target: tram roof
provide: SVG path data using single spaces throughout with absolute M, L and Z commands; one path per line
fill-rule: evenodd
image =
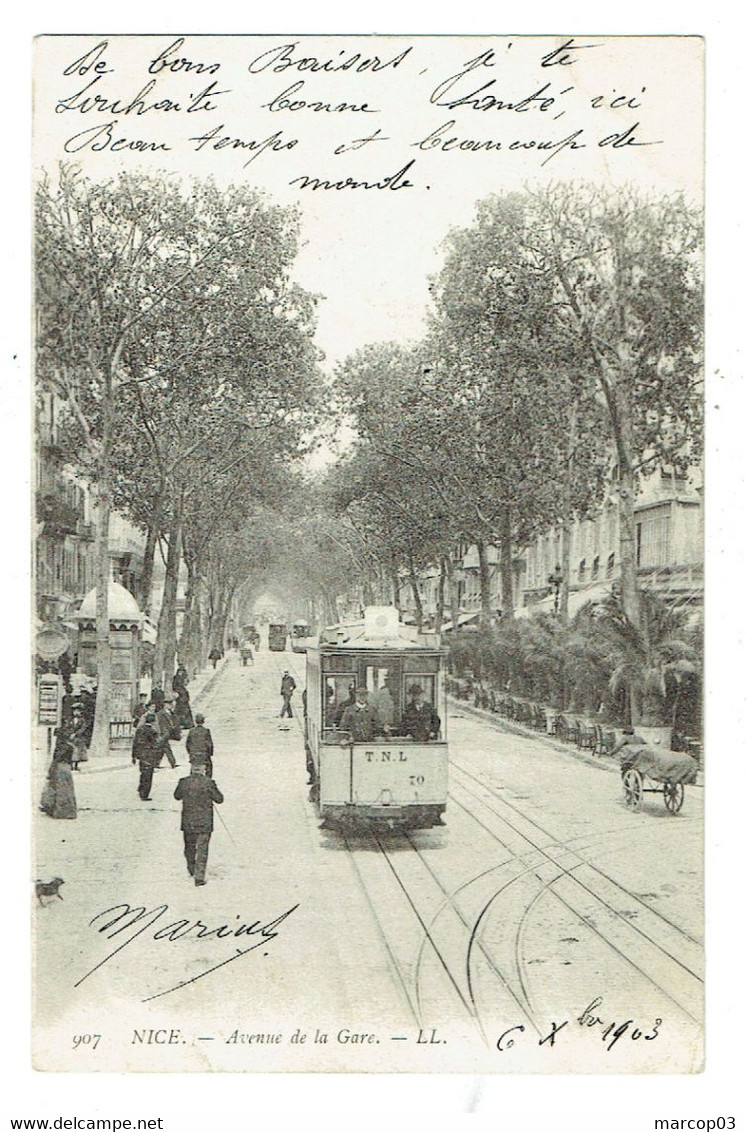
M 413 652 L 424 651 L 443 653 L 447 650 L 442 645 L 438 634 L 418 634 L 405 625 L 399 625 L 396 632 L 388 631 L 379 635 L 366 632 L 366 624 L 362 621 L 349 624 L 340 624 L 325 628 L 318 638 L 313 638 L 309 643 L 309 647 L 318 648 L 325 652 L 340 651 L 409 651 Z

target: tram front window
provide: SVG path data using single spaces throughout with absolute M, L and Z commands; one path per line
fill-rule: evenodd
M 402 686 L 401 665 L 395 662 L 384 664 L 367 664 L 365 670 L 365 683 L 369 693 L 368 699 L 376 721 L 378 730 L 385 736 L 397 732 L 402 716 L 401 692 Z

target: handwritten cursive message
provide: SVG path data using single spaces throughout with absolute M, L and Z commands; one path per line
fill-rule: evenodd
M 686 141 L 670 117 L 670 93 L 655 64 L 650 39 L 627 43 L 613 38 L 473 37 L 339 37 L 317 38 L 144 36 L 64 39 L 67 53 L 51 71 L 36 113 L 45 122 L 46 158 L 115 165 L 149 162 L 238 178 L 249 176 L 281 186 L 297 197 L 355 194 L 392 197 L 427 192 L 454 175 L 502 177 L 511 167 L 580 176 L 613 163 L 632 176 L 637 152 L 681 150 Z

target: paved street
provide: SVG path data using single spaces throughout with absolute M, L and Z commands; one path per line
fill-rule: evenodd
M 647 796 L 643 813 L 631 813 L 623 803 L 618 772 L 538 740 L 510 733 L 452 704 L 449 718 L 450 794 L 444 827 L 384 837 L 322 830 L 308 796 L 300 720 L 281 726 L 279 684 L 284 666 L 297 675 L 296 712 L 301 714 L 304 656 L 268 653 L 264 644 L 253 667 L 243 667 L 234 652 L 193 707 L 204 712 L 215 739 L 214 777 L 226 798 L 215 821 L 205 887 L 196 889 L 185 868 L 174 788 L 187 763 L 183 743 L 174 745 L 179 767 L 158 770 L 149 804 L 136 797 L 137 773 L 126 752 L 87 765 L 75 778 L 79 812 L 76 822 L 53 821 L 37 813 L 36 877 L 64 877 L 63 898 L 36 907 L 36 1056 L 49 1068 L 68 1060 L 76 1035 L 81 1070 L 199 1068 L 272 1070 L 288 1064 L 288 1045 L 297 1048 L 297 1070 L 349 1068 L 352 1047 L 360 1068 L 438 1071 L 440 1054 L 467 1072 L 510 1071 L 512 1052 L 521 1049 L 522 1068 L 553 1072 L 577 1063 L 579 1047 L 588 1071 L 687 1070 L 699 1065 L 702 1006 L 702 789 L 689 787 L 681 814 L 669 815 L 659 794 Z M 124 905 L 147 910 L 139 919 L 116 919 Z

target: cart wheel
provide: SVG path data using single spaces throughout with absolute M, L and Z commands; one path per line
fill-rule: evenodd
M 625 802 L 633 810 L 638 811 L 641 809 L 643 798 L 643 779 L 641 774 L 636 768 L 632 767 L 626 771 L 623 780 Z
M 682 806 L 684 798 L 684 786 L 680 783 L 676 783 L 664 782 L 663 788 L 664 800 L 666 807 L 670 812 L 675 814 L 679 812 Z

